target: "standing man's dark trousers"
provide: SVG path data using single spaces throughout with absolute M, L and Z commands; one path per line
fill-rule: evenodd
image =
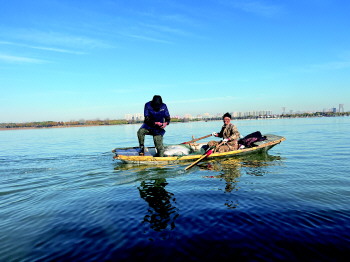
M 153 138 L 155 146 L 157 150 L 157 156 L 162 157 L 164 156 L 163 135 L 154 135 Z M 145 135 L 150 135 L 150 131 L 144 128 L 140 128 L 137 133 L 138 138 L 141 151 L 141 154 L 145 153 L 144 152 L 144 145 Z

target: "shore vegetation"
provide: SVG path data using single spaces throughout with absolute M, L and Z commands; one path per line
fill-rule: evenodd
M 93 126 L 97 126 L 129 124 L 135 124 L 142 123 L 142 120 L 127 120 L 123 119 L 115 120 L 105 119 L 107 120 L 87 120 L 69 121 L 65 122 L 61 121 L 48 121 L 36 122 L 14 123 L 0 123 L 0 130 L 18 129 L 47 128 L 74 127 Z M 330 117 L 349 116 L 350 112 L 335 112 L 317 112 L 313 113 L 306 113 L 274 115 L 252 116 L 237 117 L 233 117 L 233 120 L 256 119 L 263 119 L 286 118 L 296 118 L 319 117 Z M 178 122 L 209 121 L 214 121 L 221 120 L 221 117 L 211 117 L 209 118 L 172 118 L 171 123 Z

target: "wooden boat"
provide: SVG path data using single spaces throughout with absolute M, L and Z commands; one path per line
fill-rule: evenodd
M 145 164 L 149 165 L 166 164 L 174 164 L 184 162 L 192 162 L 197 160 L 202 157 L 205 151 L 206 147 L 206 143 L 192 143 L 194 144 L 182 145 L 183 146 L 188 147 L 190 154 L 182 155 L 173 155 L 161 157 L 156 157 L 156 151 L 154 147 L 148 147 L 145 151 L 145 155 L 140 157 L 139 153 L 140 151 L 139 147 L 120 148 L 116 148 L 111 151 L 116 155 L 113 158 L 129 164 Z M 227 152 L 219 153 L 213 153 L 204 159 L 203 161 L 208 160 L 226 158 L 230 158 L 242 156 L 249 154 L 257 153 L 266 152 L 273 147 L 286 139 L 284 137 L 271 134 L 266 134 L 266 140 L 258 142 L 255 142 L 253 147 L 236 150 Z

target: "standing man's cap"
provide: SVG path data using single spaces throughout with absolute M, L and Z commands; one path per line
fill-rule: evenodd
M 151 105 L 154 110 L 159 111 L 163 103 L 162 100 L 161 96 L 157 95 L 154 95 L 154 96 L 151 102 Z

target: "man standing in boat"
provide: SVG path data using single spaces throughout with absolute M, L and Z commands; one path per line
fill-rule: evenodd
M 226 152 L 239 149 L 238 148 L 238 141 L 240 138 L 240 134 L 237 128 L 234 124 L 231 123 L 231 116 L 229 113 L 225 113 L 222 118 L 223 118 L 224 125 L 223 125 L 221 130 L 219 133 L 213 132 L 212 134 L 213 136 L 223 138 L 222 142 L 224 142 L 220 147 L 215 149 L 219 152 Z M 209 147 L 216 146 L 220 143 L 216 141 L 210 141 L 208 144 Z
M 164 155 L 163 137 L 165 133 L 165 128 L 170 122 L 170 115 L 167 106 L 163 102 L 161 96 L 155 95 L 152 100 L 146 103 L 144 109 L 144 123 L 140 128 L 137 133 L 140 149 L 140 155 L 144 155 L 144 145 L 145 135 L 152 135 L 153 137 L 154 143 L 157 150 L 157 156 L 161 157 L 165 156 Z

